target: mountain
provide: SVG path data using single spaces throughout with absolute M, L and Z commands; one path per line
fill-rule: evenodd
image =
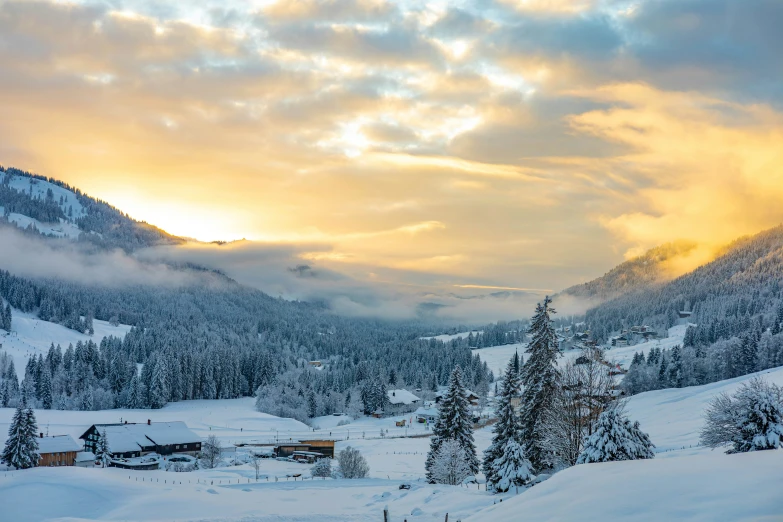
M 128 252 L 140 248 L 165 244 L 178 244 L 185 241 L 181 238 L 175 237 L 156 227 L 136 220 L 107 203 L 84 194 L 80 190 L 60 181 L 13 168 L 0 167 L 0 215 L 9 223 L 26 230 L 46 236 L 85 241 L 104 248 L 120 248 Z
M 677 241 L 652 248 L 642 255 L 624 262 L 600 277 L 586 283 L 575 285 L 564 290 L 559 294 L 585 299 L 588 303 L 597 304 L 617 297 L 626 293 L 646 288 L 672 279 L 688 261 L 695 262 L 699 253 L 699 246 L 696 242 L 684 241 Z
M 600 341 L 607 341 L 611 335 L 638 325 L 647 325 L 660 332 L 677 323 L 689 324 L 681 346 L 654 349 L 645 355 L 636 354 L 623 383 L 623 389 L 632 394 L 657 389 L 698 385 L 737 377 L 783 364 L 783 226 L 778 226 L 755 235 L 738 239 L 723 249 L 715 260 L 668 282 L 636 289 L 589 309 L 584 316 L 593 336 Z
M 645 323 L 669 328 L 677 322 L 679 312 L 686 309 L 692 312 L 691 320 L 696 323 L 704 323 L 728 317 L 761 316 L 768 326 L 778 307 L 781 297 L 781 283 L 783 279 L 783 226 L 779 226 L 751 236 L 740 238 L 722 249 L 716 259 L 686 274 L 664 283 L 640 286 L 587 310 L 586 319 L 590 324 L 606 334 L 626 326 Z
M 0 220 L 0 291 L 0 335 L 15 335 L 15 317 L 57 324 L 91 337 L 70 347 L 66 338 L 37 339 L 50 348 L 28 358 L 21 384 L 0 353 L 0 408 L 21 401 L 48 408 L 86 410 L 123 407 L 161 407 L 167 403 L 190 399 L 218 399 L 251 396 L 262 386 L 269 400 L 259 410 L 307 421 L 308 414 L 327 415 L 361 408 L 365 386 L 404 385 L 432 389 L 446 381 L 453 368 L 459 364 L 474 391 L 488 390 L 492 377 L 486 365 L 472 355 L 467 344 L 454 345 L 432 339 L 420 340 L 432 327 L 431 321 L 416 320 L 398 321 L 337 316 L 325 304 L 283 300 L 241 284 L 219 272 L 186 263 L 174 264 L 137 256 L 144 247 L 179 244 L 185 241 L 153 226 L 134 220 L 105 202 L 90 197 L 60 181 L 9 168 L 0 171 L 0 205 L 4 219 Z M 125 336 L 91 340 L 97 321 L 128 326 Z M 321 360 L 323 371 L 317 371 L 307 362 Z M 318 398 L 314 412 L 306 397 L 314 395 Z M 38 385 L 43 378 L 52 385 Z

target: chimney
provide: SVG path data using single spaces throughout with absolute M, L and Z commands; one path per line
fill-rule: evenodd
M 43 438 L 44 436 L 45 435 L 41 432 L 39 435 L 39 438 Z
M 147 425 L 151 425 L 151 421 L 149 418 L 147 421 Z

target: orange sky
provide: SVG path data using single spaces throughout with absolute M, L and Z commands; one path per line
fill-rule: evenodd
M 783 215 L 783 119 L 780 90 L 782 38 L 774 23 L 783 13 L 779 3 L 763 0 L 744 10 L 732 1 L 580 1 L 537 0 L 465 2 L 287 1 L 156 2 L 116 1 L 114 10 L 99 2 L 1 2 L 0 12 L 0 163 L 60 178 L 174 234 L 205 240 L 246 238 L 269 244 L 316 245 L 298 252 L 298 259 L 367 281 L 459 292 L 506 289 L 555 290 L 602 274 L 624 258 L 666 241 L 686 238 L 715 245 L 779 223 Z

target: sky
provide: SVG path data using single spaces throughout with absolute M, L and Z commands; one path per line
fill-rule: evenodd
M 715 246 L 783 222 L 783 38 L 783 3 L 776 0 L 624 0 L 322 1 L 28 1 L 0 0 L 0 163 L 61 179 L 169 232 L 203 241 L 247 239 L 227 257 L 204 245 L 190 245 L 187 254 L 261 272 L 270 252 L 287 251 L 283 264 L 309 266 L 316 273 L 366 289 L 475 300 L 501 299 L 491 315 L 518 305 L 509 296 L 528 299 L 600 276 L 618 263 L 662 243 L 684 238 Z

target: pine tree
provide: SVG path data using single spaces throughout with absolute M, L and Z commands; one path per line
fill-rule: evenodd
M 52 409 L 53 405 L 53 400 L 52 383 L 50 371 L 48 365 L 44 365 L 41 373 L 41 377 L 39 383 L 39 398 L 44 409 Z
M 109 467 L 111 460 L 111 452 L 109 443 L 106 431 L 104 430 L 99 436 L 98 443 L 96 447 L 96 457 L 101 460 L 102 466 L 103 468 Z
M 7 465 L 19 469 L 26 469 L 38 466 L 39 460 L 37 434 L 37 423 L 32 409 L 25 408 L 21 402 L 16 410 L 11 423 L 2 456 L 2 461 Z
M 154 409 L 162 408 L 168 401 L 169 396 L 168 379 L 168 375 L 165 358 L 159 355 L 155 360 L 154 367 L 152 374 L 149 395 L 150 407 Z
M 311 418 L 315 418 L 317 415 L 317 403 L 315 393 L 311 388 L 308 395 L 308 416 Z
M 446 440 L 454 440 L 464 449 L 467 463 L 472 474 L 479 472 L 479 463 L 475 447 L 469 413 L 469 404 L 466 394 L 465 387 L 462 382 L 462 372 L 458 365 L 451 374 L 448 390 L 441 401 L 439 415 L 434 427 L 430 443 L 430 448 L 425 466 L 427 473 L 427 480 L 432 483 L 435 481 L 433 470 L 440 447 Z
M 492 489 L 500 480 L 494 475 L 495 462 L 502 458 L 508 441 L 513 440 L 520 442 L 519 429 L 519 418 L 511 399 L 519 397 L 518 357 L 514 356 L 509 362 L 505 371 L 500 394 L 496 396 L 496 407 L 497 421 L 493 427 L 494 436 L 488 449 L 484 452 L 483 471 L 486 477 L 488 489 Z
M 592 435 L 585 441 L 585 446 L 577 461 L 577 464 L 655 458 L 652 450 L 655 446 L 651 442 L 647 434 L 641 431 L 638 421 L 632 424 L 628 418 L 624 416 L 621 408 L 617 407 L 605 411 L 601 414 L 597 422 Z
M 521 434 L 525 452 L 532 464 L 534 470 L 539 471 L 546 469 L 552 465 L 552 460 L 543 446 L 541 428 L 543 415 L 552 404 L 558 385 L 557 359 L 560 355 L 559 346 L 550 315 L 556 313 L 550 306 L 551 300 L 547 295 L 544 302 L 537 305 L 529 330 L 532 337 L 526 351 L 531 355 L 521 370 L 521 382 L 524 388 L 522 396 L 520 416 Z
M 10 333 L 12 324 L 12 312 L 11 308 L 10 303 L 7 303 L 4 312 L 2 319 L 2 328 Z M 2 306 L 0 306 L 0 309 L 2 309 Z
M 514 438 L 510 438 L 505 444 L 499 457 L 493 461 L 491 473 L 493 477 L 492 489 L 497 492 L 506 492 L 512 487 L 517 487 L 526 485 L 532 479 L 531 467 L 531 463 L 525 456 L 523 447 Z

